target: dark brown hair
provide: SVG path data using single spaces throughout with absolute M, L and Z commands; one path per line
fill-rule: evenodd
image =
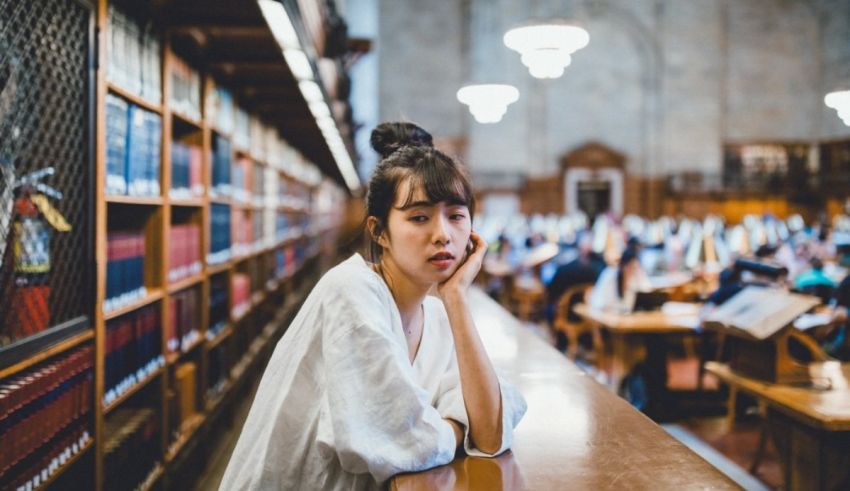
M 416 189 L 422 189 L 430 203 L 445 202 L 467 206 L 472 217 L 475 209 L 474 195 L 465 169 L 451 157 L 434 148 L 432 136 L 426 131 L 413 123 L 397 122 L 389 122 L 378 125 L 372 132 L 370 141 L 372 146 L 382 157 L 370 181 L 366 201 L 367 215 L 377 218 L 378 226 L 373 235 L 366 230 L 369 260 L 378 263 L 384 250 L 375 240 L 386 228 L 389 212 L 395 203 L 399 186 L 407 179 L 410 183 L 408 195 L 400 206 L 404 206 L 412 202 Z

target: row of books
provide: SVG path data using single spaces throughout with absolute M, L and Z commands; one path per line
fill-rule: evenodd
M 170 392 L 168 401 L 170 434 L 172 435 L 172 439 L 176 439 L 181 435 L 184 424 L 193 416 L 197 413 L 197 367 L 195 363 L 191 362 L 186 362 L 178 365 L 174 371 L 174 377 L 172 386 L 174 390 Z
M 104 489 L 127 490 L 137 489 L 145 480 L 158 461 L 160 453 L 159 420 L 155 411 L 151 408 L 123 407 L 117 409 L 106 421 L 104 428 L 106 439 L 104 446 L 104 462 L 105 476 Z
M 210 207 L 210 253 L 207 259 L 208 264 L 216 264 L 225 262 L 231 258 L 231 206 L 218 203 L 213 203 Z
M 231 168 L 232 158 L 230 141 L 226 138 L 214 133 L 212 145 L 211 180 L 211 195 L 215 197 L 227 197 L 231 196 Z
M 210 284 L 209 313 L 209 327 L 207 331 L 208 339 L 212 339 L 227 326 L 229 319 L 229 291 L 228 278 L 226 274 L 220 274 L 212 278 Z
M 107 94 L 106 101 L 106 175 L 105 192 L 110 195 L 155 196 L 160 195 L 160 156 L 162 129 L 161 117 L 121 98 L 112 94 Z
M 190 65 L 176 55 L 171 58 L 171 73 L 170 104 L 172 109 L 196 121 L 200 121 L 201 117 L 201 78 L 199 72 L 191 67 Z
M 232 249 L 235 256 L 243 255 L 251 252 L 254 244 L 254 234 L 253 223 L 251 215 L 241 210 L 235 210 L 233 216 L 233 238 Z
M 158 305 L 150 305 L 109 322 L 106 327 L 104 384 L 106 388 L 102 401 L 105 407 L 113 402 L 165 364 L 161 348 L 161 325 Z
M 176 224 L 171 226 L 169 234 L 169 252 L 170 258 L 168 276 L 169 282 L 175 282 L 201 273 L 202 268 L 201 259 L 201 229 L 199 225 L 194 223 Z
M 299 238 L 306 234 L 310 224 L 310 217 L 305 215 L 293 214 L 289 214 L 278 212 L 275 218 L 275 237 L 277 241 L 284 241 Z
M 93 373 L 94 349 L 90 345 L 73 350 L 67 354 L 3 381 L 0 385 L 0 468 L 0 476 L 19 464 L 26 466 L 25 460 L 91 410 L 91 395 L 93 388 Z
M 145 235 L 140 232 L 109 232 L 107 238 L 106 299 L 103 304 L 104 312 L 119 308 L 143 298 L 146 294 L 144 283 L 144 277 Z
M 151 22 L 144 25 L 110 3 L 107 12 L 107 76 L 110 81 L 126 90 L 155 104 L 159 104 L 161 100 L 161 81 L 160 77 L 161 57 L 161 43 Z
M 251 147 L 251 119 L 248 113 L 243 109 L 237 106 L 235 113 L 235 122 L 233 136 L 234 143 L 238 148 L 246 149 Z
M 70 459 L 83 451 L 92 439 L 86 425 L 80 424 L 69 428 L 44 446 L 42 450 L 16 467 L 12 472 L 0 473 L 0 489 L 19 490 L 37 490 L 56 474 Z
M 220 86 L 216 86 L 208 95 L 206 107 L 207 113 L 207 119 L 217 130 L 227 134 L 232 133 L 234 122 L 234 108 L 232 96 L 228 90 Z
M 196 287 L 178 292 L 169 298 L 169 314 L 170 318 L 167 333 L 167 347 L 170 352 L 182 351 L 186 352 L 195 344 L 200 337 L 199 330 L 199 321 L 200 293 Z
M 249 275 L 242 273 L 234 273 L 232 277 L 232 297 L 233 301 L 232 314 L 233 318 L 237 319 L 243 316 L 251 307 L 251 281 Z
M 245 203 L 252 202 L 252 193 L 254 186 L 254 163 L 249 159 L 244 157 L 240 157 L 233 163 L 232 170 L 232 197 L 237 201 Z
M 171 188 L 169 192 L 169 197 L 176 199 L 189 199 L 202 196 L 204 191 L 202 179 L 202 151 L 200 146 L 174 141 L 171 148 L 172 160 L 171 166 L 172 176 Z

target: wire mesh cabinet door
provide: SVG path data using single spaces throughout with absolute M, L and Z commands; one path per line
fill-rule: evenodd
M 93 219 L 94 194 L 93 179 L 93 114 L 94 6 L 78 0 L 0 0 L 0 367 L 15 362 L 8 358 L 24 344 L 30 352 L 91 325 L 95 289 Z

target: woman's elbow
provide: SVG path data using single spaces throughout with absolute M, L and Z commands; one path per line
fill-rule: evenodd
M 490 430 L 482 433 L 485 433 L 482 435 L 477 435 L 473 433 L 471 436 L 473 446 L 481 452 L 489 454 L 494 454 L 500 450 L 502 446 L 502 433 L 500 428 L 495 427 Z

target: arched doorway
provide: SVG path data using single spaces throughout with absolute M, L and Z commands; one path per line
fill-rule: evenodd
M 600 143 L 592 142 L 583 145 L 565 154 L 561 159 L 561 168 L 564 185 L 564 208 L 567 213 L 582 211 L 592 218 L 601 213 L 612 212 L 618 215 L 623 215 L 625 178 L 624 172 L 625 160 L 624 155 Z

